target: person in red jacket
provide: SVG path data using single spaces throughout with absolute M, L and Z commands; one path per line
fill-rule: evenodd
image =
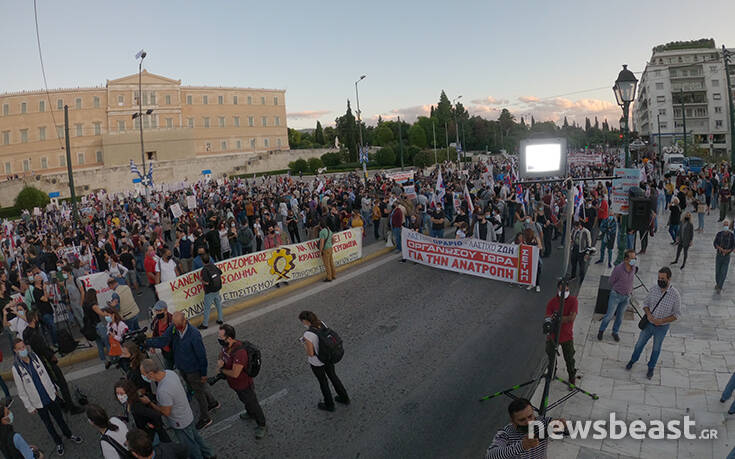
M 546 309 L 545 317 L 551 317 L 554 313 L 558 314 L 560 306 L 560 298 L 564 295 L 564 313 L 561 319 L 561 330 L 559 336 L 559 345 L 561 346 L 564 359 L 566 364 L 570 384 L 575 384 L 576 376 L 576 372 L 574 356 L 575 352 L 573 342 L 573 329 L 574 323 L 578 310 L 578 301 L 576 297 L 570 296 L 569 287 L 562 291 L 562 281 L 558 281 L 557 295 L 548 302 Z M 556 357 L 556 350 L 554 345 L 556 337 L 555 333 L 550 333 L 547 337 L 546 346 L 546 350 L 549 360 L 549 368 Z

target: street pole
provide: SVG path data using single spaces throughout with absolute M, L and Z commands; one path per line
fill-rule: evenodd
M 735 164 L 735 108 L 733 102 L 733 95 L 728 64 L 729 66 L 729 60 L 731 56 L 725 45 L 722 45 L 727 87 L 727 97 L 729 102 L 730 120 L 730 134 L 731 138 L 730 147 L 730 153 L 731 165 Z
M 687 137 L 686 124 L 686 117 L 684 101 L 683 89 L 684 88 L 680 89 L 681 105 L 682 109 L 683 131 L 683 141 L 684 145 L 683 146 L 685 156 L 686 154 Z
M 68 105 L 64 105 L 64 120 L 66 155 L 67 170 L 69 182 L 70 193 L 72 204 L 72 213 L 75 226 L 79 226 L 79 219 L 73 175 L 71 154 L 70 147 L 69 128 Z
M 433 120 L 432 123 L 433 143 L 434 148 L 435 160 L 435 164 L 438 163 L 437 150 L 436 145 L 436 141 L 435 124 Z
M 661 114 L 657 115 L 658 133 L 658 161 L 662 161 L 662 153 L 661 136 L 660 115 Z
M 449 157 L 449 153 L 448 134 L 448 126 L 446 120 L 445 122 L 445 140 L 447 155 L 447 160 L 451 161 Z
M 145 163 L 145 155 L 143 133 L 142 104 L 142 63 L 147 53 L 143 52 L 140 59 L 139 66 L 139 92 L 138 96 L 139 104 L 138 121 L 139 119 L 140 137 L 141 154 L 143 177 L 142 181 L 145 187 L 146 200 L 148 200 L 149 196 L 148 182 L 147 179 Z
M 628 249 L 627 244 L 628 219 L 629 219 L 631 210 L 629 205 L 628 215 L 621 215 L 621 219 L 620 228 L 618 236 L 618 255 L 615 264 L 617 265 L 623 261 L 625 252 Z M 625 102 L 623 105 L 623 113 L 624 124 L 621 128 L 623 135 L 623 140 L 625 155 L 625 168 L 631 168 L 631 161 L 629 145 L 629 102 Z
M 355 83 L 356 98 L 357 106 L 357 112 L 359 136 L 360 152 L 357 158 L 360 158 L 363 152 L 363 142 L 361 120 L 361 115 L 359 99 L 358 84 L 361 80 L 365 78 L 365 75 L 362 75 Z M 363 172 L 366 181 L 367 179 L 367 171 L 366 167 L 367 161 L 363 161 Z
M 400 156 L 401 162 L 401 171 L 405 170 L 404 169 L 403 145 L 402 141 L 402 137 L 401 124 L 400 117 L 397 117 L 398 121 L 399 139 Z

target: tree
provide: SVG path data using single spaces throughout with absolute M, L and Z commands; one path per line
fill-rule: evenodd
M 336 133 L 336 131 L 334 127 L 329 126 L 329 127 L 324 128 L 324 138 L 325 142 L 324 145 L 330 147 L 334 147 L 335 143 Z
M 292 128 L 288 128 L 288 141 L 291 149 L 297 149 L 301 148 L 302 136 L 300 132 Z
M 314 134 L 314 142 L 318 145 L 325 145 L 325 139 L 323 130 L 320 121 L 317 121 L 316 128 Z
M 589 132 L 591 128 L 591 123 L 589 118 L 587 117 L 585 117 L 585 132 Z
M 303 159 L 297 159 L 297 160 L 289 163 L 288 166 L 291 172 L 297 174 L 300 172 L 307 172 L 309 169 L 309 165 L 307 161 Z
M 390 127 L 384 122 L 382 122 L 376 130 L 375 137 L 375 141 L 377 145 L 383 146 L 387 146 L 394 138 L 393 133 Z
M 533 127 L 536 123 L 534 118 L 532 115 L 531 120 L 531 127 Z
M 324 165 L 329 168 L 338 166 L 341 162 L 341 159 L 339 153 L 326 153 L 321 156 L 321 160 Z
M 308 167 L 311 172 L 315 173 L 317 172 L 319 168 L 323 167 L 322 159 L 314 157 L 308 160 Z
M 396 159 L 396 155 L 391 147 L 386 146 L 377 151 L 376 158 L 379 165 L 384 166 L 390 166 L 395 164 Z
M 565 127 L 565 129 L 569 127 L 568 121 L 566 116 L 564 116 L 563 127 L 564 129 Z
M 50 201 L 49 195 L 36 188 L 31 186 L 25 186 L 18 194 L 15 201 L 15 208 L 23 210 L 30 210 L 36 207 L 41 208 L 45 208 Z
M 595 129 L 599 129 L 599 124 L 597 116 L 595 116 L 594 127 Z
M 352 113 L 349 100 L 348 99 L 346 112 L 343 116 L 336 118 L 336 131 L 341 145 L 342 145 L 348 150 L 348 162 L 357 162 L 358 158 L 357 153 L 357 134 L 356 129 L 357 127 L 354 115 Z
M 408 132 L 409 143 L 420 148 L 425 148 L 427 145 L 426 134 L 423 128 L 417 122 L 412 125 Z

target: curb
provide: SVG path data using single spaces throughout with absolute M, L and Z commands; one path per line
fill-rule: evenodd
M 260 304 L 280 297 L 313 284 L 322 280 L 321 275 L 316 275 L 298 281 L 289 285 L 277 289 L 273 289 L 269 292 L 231 305 L 226 307 L 223 306 L 223 310 L 229 314 L 236 313 L 246 309 L 254 307 Z M 95 359 L 99 356 L 95 345 L 92 349 L 86 349 L 58 359 L 58 366 L 65 367 Z M 393 251 L 395 247 L 385 247 L 350 263 L 336 268 L 336 272 L 342 272 L 349 268 L 365 263 L 381 256 L 386 255 Z M 203 320 L 200 315 L 191 319 L 189 323 L 194 326 L 198 326 Z M 13 380 L 12 373 L 9 371 L 0 374 L 3 380 L 9 381 Z M 214 318 L 216 321 L 217 315 L 216 308 L 213 308 L 210 315 L 210 319 Z

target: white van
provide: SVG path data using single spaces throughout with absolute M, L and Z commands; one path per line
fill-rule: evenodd
M 680 154 L 669 154 L 665 155 L 664 170 L 665 173 L 673 173 L 686 172 L 686 163 L 684 155 Z

